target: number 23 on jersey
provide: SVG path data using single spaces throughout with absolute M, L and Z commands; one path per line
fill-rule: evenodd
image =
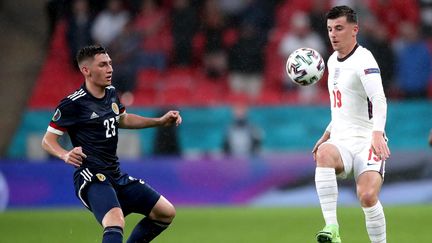
M 110 138 L 116 136 L 116 135 L 115 118 L 111 118 L 104 120 L 104 122 L 103 122 L 106 129 L 106 138 Z

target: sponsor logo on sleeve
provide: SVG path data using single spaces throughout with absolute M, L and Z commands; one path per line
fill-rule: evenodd
M 364 69 L 365 76 L 366 75 L 375 73 L 379 74 L 380 73 L 380 69 L 378 68 L 367 68 L 369 69 Z
M 57 108 L 52 118 L 53 123 L 54 122 L 58 121 L 61 117 L 61 111 L 58 109 Z

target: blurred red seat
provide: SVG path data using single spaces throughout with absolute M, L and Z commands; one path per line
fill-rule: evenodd
M 162 75 L 160 71 L 156 69 L 142 69 L 138 71 L 136 81 L 137 79 L 136 87 L 136 91 L 142 91 L 147 92 L 145 91 L 151 92 L 156 90 L 160 84 L 161 83 Z
M 273 105 L 282 103 L 281 91 L 279 89 L 275 89 L 275 88 L 270 87 L 268 88 L 264 88 L 261 92 L 258 98 L 254 103 L 258 105 Z
M 192 94 L 192 89 L 182 88 L 178 88 L 174 89 L 168 89 L 160 91 L 158 101 L 159 105 L 164 106 L 180 106 L 189 105 L 193 104 Z
M 133 92 L 133 99 L 132 106 L 157 106 L 158 104 L 157 91 L 145 90 L 137 90 Z
M 199 105 L 197 106 L 206 105 L 215 105 L 219 104 L 224 101 L 223 100 L 223 93 L 226 92 L 225 86 L 224 83 L 218 82 L 221 80 L 217 80 L 211 81 L 213 80 L 200 79 L 202 80 L 198 80 L 195 84 L 193 95 L 194 104 Z
M 69 54 L 69 48 L 66 41 L 66 23 L 62 20 L 57 25 L 52 37 L 46 58 L 42 66 L 34 87 L 28 104 L 30 108 L 54 108 L 59 103 L 61 99 L 78 88 L 83 81 L 83 78 L 79 71 L 73 67 L 71 58 Z

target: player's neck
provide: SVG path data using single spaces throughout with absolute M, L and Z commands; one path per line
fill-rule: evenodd
M 105 95 L 105 87 L 102 87 L 94 84 L 90 82 L 86 81 L 85 84 L 86 88 L 90 94 L 96 98 L 103 98 Z
M 356 47 L 357 46 L 357 42 L 356 41 L 354 42 L 345 49 L 343 50 L 338 51 L 337 56 L 339 59 L 343 59 L 353 51 Z

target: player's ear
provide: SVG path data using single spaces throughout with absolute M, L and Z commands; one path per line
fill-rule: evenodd
M 80 65 L 79 68 L 82 74 L 84 75 L 88 75 L 90 73 L 89 68 L 85 65 Z
M 83 75 L 89 75 L 90 73 L 89 65 L 90 65 L 89 61 L 87 60 L 82 60 L 78 65 L 79 69 Z
M 354 25 L 352 32 L 354 38 L 358 33 L 359 29 L 359 28 L 360 27 L 356 24 L 357 25 Z

